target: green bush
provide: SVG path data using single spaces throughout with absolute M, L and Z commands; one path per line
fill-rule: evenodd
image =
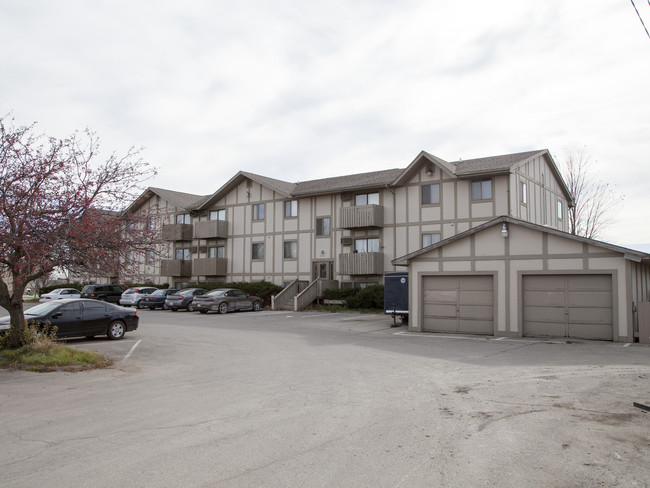
M 40 295 L 44 294 L 49 293 L 55 289 L 62 288 L 71 288 L 76 289 L 80 291 L 83 289 L 84 285 L 79 283 L 74 282 L 76 283 L 71 283 L 51 285 L 43 287 L 40 290 Z
M 323 290 L 323 298 L 330 300 L 344 300 L 356 294 L 362 289 L 358 288 L 332 288 Z
M 358 290 L 358 292 L 345 299 L 345 304 L 347 308 L 364 309 L 383 309 L 384 303 L 384 285 L 373 285 Z

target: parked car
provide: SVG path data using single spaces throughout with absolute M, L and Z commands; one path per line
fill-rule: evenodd
M 136 306 L 137 308 L 141 308 L 141 302 L 143 298 L 152 293 L 158 289 L 154 287 L 132 287 L 124 291 L 120 297 L 119 304 L 125 306 Z
M 206 313 L 210 311 L 217 311 L 223 314 L 233 311 L 251 310 L 256 311 L 261 310 L 263 301 L 260 297 L 250 295 L 243 291 L 238 289 L 217 289 L 205 294 L 194 298 L 192 306 L 201 313 Z
M 188 311 L 194 311 L 193 302 L 194 297 L 205 294 L 208 290 L 200 288 L 187 288 L 176 292 L 176 293 L 168 295 L 165 301 L 167 308 L 175 312 L 179 309 L 185 309 Z
M 141 300 L 140 304 L 140 308 L 147 308 L 147 307 L 151 310 L 158 308 L 165 310 L 169 309 L 166 303 L 167 295 L 174 294 L 179 290 L 175 289 L 159 289 L 146 296 Z
M 41 295 L 39 301 L 41 303 L 48 302 L 53 300 L 57 300 L 69 298 L 80 298 L 80 291 L 76 289 L 72 288 L 60 288 L 50 291 L 52 292 L 46 293 Z
M 138 329 L 139 319 L 136 310 L 132 310 L 113 304 L 91 299 L 63 299 L 40 304 L 25 310 L 24 315 L 27 323 L 53 326 L 57 327 L 56 338 L 84 336 L 89 338 L 98 335 L 106 335 L 111 339 L 122 339 L 126 332 Z M 0 318 L 0 333 L 6 333 L 10 327 L 10 316 Z
M 116 303 L 120 300 L 121 296 L 124 291 L 120 285 L 101 285 L 93 284 L 93 285 L 85 285 L 81 292 L 81 298 L 96 299 L 96 300 L 105 301 Z

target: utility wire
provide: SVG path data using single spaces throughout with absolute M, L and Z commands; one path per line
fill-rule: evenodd
M 630 0 L 636 12 L 638 17 L 642 24 L 645 31 L 649 38 L 650 38 L 650 33 L 646 27 L 644 22 L 634 2 L 634 0 Z M 648 0 L 649 6 L 650 4 L 650 0 Z

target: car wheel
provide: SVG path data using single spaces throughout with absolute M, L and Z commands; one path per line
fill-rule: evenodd
M 228 313 L 227 312 L 228 307 L 226 302 L 219 303 L 218 312 L 222 314 Z
M 253 304 L 253 311 L 260 311 L 261 309 L 261 305 L 259 301 L 254 301 Z
M 187 305 L 186 309 L 188 312 L 192 312 L 196 310 L 195 309 L 192 303 L 191 302 Z
M 108 327 L 107 336 L 111 339 L 116 340 L 124 338 L 125 333 L 125 327 L 124 323 L 118 320 L 114 320 Z
M 202 314 L 207 314 L 208 311 L 203 309 L 202 309 L 198 311 Z
M 136 303 L 136 308 L 138 309 L 142 309 L 145 307 L 142 304 L 142 300 L 141 300 Z

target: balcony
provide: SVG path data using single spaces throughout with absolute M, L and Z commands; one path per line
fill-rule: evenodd
M 188 260 L 161 260 L 161 270 L 160 274 L 163 276 L 188 277 L 192 275 L 192 262 Z
M 377 227 L 384 227 L 383 217 L 384 218 L 382 205 L 374 205 L 352 206 L 341 208 L 341 212 L 340 227 L 346 229 Z
M 379 275 L 384 273 L 384 254 L 376 252 L 369 252 L 367 253 L 355 253 L 339 254 L 340 272 L 341 275 Z
M 202 239 L 221 238 L 227 238 L 228 230 L 228 222 L 223 220 L 211 220 L 207 221 L 202 221 L 194 223 L 194 238 Z
M 199 258 L 193 260 L 193 275 L 198 276 L 225 276 L 227 273 L 227 258 Z
M 193 226 L 190 224 L 167 224 L 162 226 L 161 235 L 163 240 L 168 241 L 192 241 Z

